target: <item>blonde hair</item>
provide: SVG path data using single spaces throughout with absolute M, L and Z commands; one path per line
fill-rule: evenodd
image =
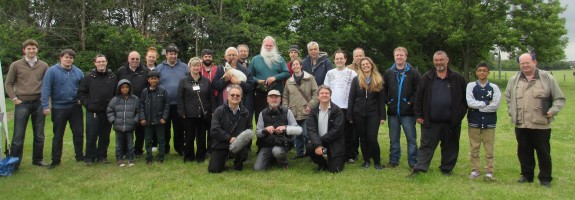
M 192 57 L 189 61 L 188 63 L 188 67 L 191 68 L 193 66 L 198 65 L 202 63 L 202 60 L 200 58 L 196 57 Z
M 359 85 L 362 89 L 366 89 L 370 92 L 380 92 L 383 88 L 383 79 L 380 73 L 379 72 L 377 67 L 373 61 L 368 57 L 361 58 L 359 63 L 361 67 L 361 64 L 364 60 L 369 62 L 370 63 L 372 67 L 370 73 L 370 83 L 368 84 L 364 81 L 366 78 L 366 76 L 361 69 L 358 69 L 359 71 L 357 76 Z

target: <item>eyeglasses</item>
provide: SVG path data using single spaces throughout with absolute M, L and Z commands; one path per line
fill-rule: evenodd
M 96 61 L 96 63 L 107 63 L 107 61 Z
M 239 94 L 230 94 L 231 97 L 237 97 L 238 98 L 242 96 Z
M 239 55 L 236 54 L 229 54 L 226 56 L 235 57 Z
M 129 60 L 135 61 L 136 60 L 140 60 L 140 58 L 132 58 Z

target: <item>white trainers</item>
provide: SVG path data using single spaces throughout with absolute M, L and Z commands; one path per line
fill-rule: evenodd
M 485 181 L 493 181 L 496 179 L 494 178 L 492 173 L 487 173 L 484 177 Z
M 129 161 L 129 162 L 128 166 L 131 167 L 135 165 L 134 161 Z
M 124 167 L 127 165 L 122 161 L 124 160 L 119 160 L 117 163 L 119 167 Z
M 152 147 L 152 152 L 157 152 L 158 148 L 156 147 Z
M 475 179 L 480 176 L 480 173 L 475 171 L 472 171 L 469 176 L 470 179 Z

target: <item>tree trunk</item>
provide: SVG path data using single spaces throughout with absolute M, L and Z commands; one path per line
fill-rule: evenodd
M 80 35 L 80 46 L 82 51 L 85 51 L 86 49 L 86 38 L 85 34 L 86 30 L 86 4 L 85 0 L 82 0 L 81 2 L 80 21 L 81 28 Z

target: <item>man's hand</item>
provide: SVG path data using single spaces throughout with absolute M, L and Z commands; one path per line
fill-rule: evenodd
M 234 137 L 230 138 L 229 144 L 230 142 L 230 144 L 234 142 L 236 138 L 237 137 Z
M 44 111 L 43 109 L 43 114 L 46 115 L 50 114 L 50 109 L 45 109 Z
M 269 133 L 267 134 L 271 134 L 270 135 L 274 133 L 274 129 L 275 130 L 273 126 L 269 126 L 264 129 Z
M 16 99 L 12 102 L 14 102 L 14 105 L 18 105 L 22 103 L 22 100 L 18 99 Z
M 424 123 L 424 119 L 423 118 L 419 118 L 415 121 L 419 124 L 423 124 Z
M 323 149 L 322 151 L 323 147 L 322 146 L 318 146 L 315 150 L 315 154 L 319 156 L 322 156 L 323 154 Z
M 146 120 L 140 120 L 140 125 L 142 126 L 146 126 Z
M 265 82 L 266 84 L 266 85 L 270 86 L 275 82 L 276 78 L 272 76 L 273 77 L 268 77 Z
M 286 128 L 286 126 L 278 126 L 275 130 L 274 129 L 275 133 L 279 135 L 285 132 Z
M 167 122 L 163 119 L 160 119 L 160 124 L 163 125 Z
M 550 111 L 548 111 L 546 116 L 545 117 L 549 119 L 551 119 L 554 115 L 554 113 Z
M 309 113 L 311 109 L 310 108 L 309 106 L 306 106 L 305 111 L 307 113 Z

